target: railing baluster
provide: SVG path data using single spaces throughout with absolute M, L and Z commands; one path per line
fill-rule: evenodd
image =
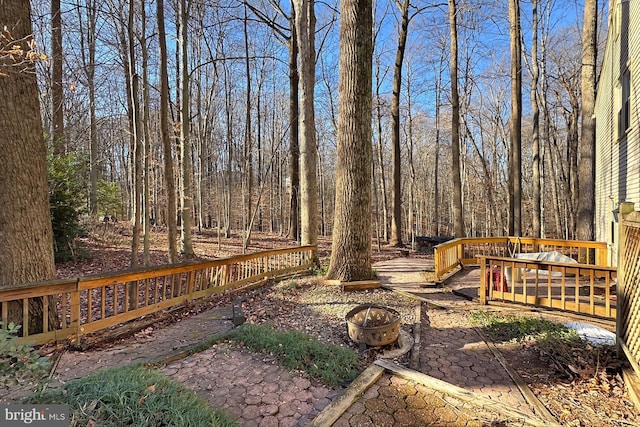
M 92 321 L 92 291 L 93 290 L 89 289 L 85 292 L 87 292 L 87 313 L 86 322 L 88 323 Z
M 22 332 L 24 337 L 27 337 L 29 334 L 29 306 L 28 302 L 29 298 L 23 298 L 22 301 L 23 309 L 22 307 L 23 313 L 23 319 Z
M 103 319 L 107 316 L 105 316 L 106 296 L 106 288 L 104 285 L 101 289 L 101 319 Z

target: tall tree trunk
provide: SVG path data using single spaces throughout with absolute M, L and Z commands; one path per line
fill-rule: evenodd
M 532 202 L 533 206 L 532 231 L 534 237 L 541 238 L 542 228 L 541 186 L 540 135 L 540 113 L 539 108 L 540 102 L 538 97 L 539 77 L 538 46 L 538 0 L 532 0 L 532 41 L 531 56 L 532 78 L 530 95 L 531 99 L 532 115 L 532 149 L 533 161 L 532 170 L 533 185 Z
M 231 209 L 233 186 L 233 175 L 232 171 L 233 159 L 233 119 L 231 95 L 230 81 L 229 71 L 225 63 L 224 68 L 225 104 L 226 135 L 225 139 L 226 151 L 226 181 L 227 187 L 225 209 L 225 238 L 231 238 L 231 223 L 232 219 L 231 214 Z
M 542 154 L 541 163 L 542 167 L 541 180 L 541 239 L 547 236 L 545 222 L 545 201 L 549 199 L 544 197 L 545 192 L 545 170 L 554 170 L 547 167 L 547 161 L 552 162 L 553 156 L 550 149 L 551 145 L 550 141 L 551 137 L 551 118 L 549 113 L 548 100 L 548 84 L 547 61 L 547 45 L 551 8 L 547 7 L 545 11 L 544 18 L 540 21 L 541 33 L 542 37 L 540 41 L 540 54 L 541 58 L 540 65 L 541 70 L 540 81 L 540 104 L 542 111 Z M 554 205 L 556 200 L 554 192 L 556 180 L 552 179 L 550 184 Z M 559 223 L 559 217 L 558 212 L 555 208 L 553 212 L 555 225 Z
M 0 72 L 7 75 L 0 78 L 0 99 L 5 100 L 0 120 L 0 189 L 0 263 L 0 288 L 22 283 L 54 279 L 56 275 L 54 260 L 52 227 L 49 209 L 49 194 L 47 180 L 46 146 L 43 137 L 35 64 L 29 60 L 19 65 L 14 63 L 12 58 L 3 55 L 0 59 Z M 0 24 L 10 29 L 16 44 L 20 44 L 25 51 L 29 51 L 28 41 L 32 36 L 30 12 L 30 2 L 26 1 L 0 2 Z M 43 299 L 32 297 L 29 301 L 29 324 L 21 326 L 30 333 L 43 332 Z M 9 320 L 22 325 L 22 304 L 8 304 Z M 51 297 L 48 303 L 50 329 L 57 327 L 58 319 L 55 303 Z
M 380 171 L 379 175 L 380 187 L 380 197 L 382 204 L 382 219 L 381 223 L 383 240 L 387 242 L 389 238 L 388 227 L 388 213 L 387 190 L 384 162 L 384 149 L 382 119 L 382 104 L 380 92 L 380 88 L 383 82 L 380 73 L 380 64 L 379 57 L 376 57 L 376 114 L 377 136 L 377 157 Z
M 300 185 L 300 166 L 299 161 L 300 157 L 299 140 L 299 107 L 298 96 L 299 81 L 297 61 L 298 59 L 298 44 L 295 21 L 295 9 L 292 0 L 291 5 L 291 16 L 290 20 L 291 34 L 289 42 L 289 118 L 290 122 L 289 139 L 289 166 L 290 188 L 290 201 L 289 232 L 288 237 L 296 241 L 300 241 L 300 208 L 299 203 L 300 197 L 299 193 Z
M 464 237 L 464 226 L 462 196 L 461 163 L 460 165 L 460 112 L 458 86 L 458 48 L 457 25 L 457 9 L 455 0 L 448 0 L 449 14 L 451 53 L 450 65 L 451 87 L 452 116 L 451 121 L 452 125 L 452 140 L 451 144 L 452 156 L 453 196 L 453 211 L 454 233 L 454 237 Z
M 579 183 L 578 154 L 580 141 L 578 128 L 579 126 L 580 106 L 579 95 L 576 91 L 569 94 L 571 110 L 565 113 L 565 118 L 567 126 L 566 146 L 567 148 L 566 158 L 568 162 L 569 169 L 568 180 L 568 188 L 572 197 L 566 199 L 568 214 L 568 232 L 565 239 L 576 239 L 577 217 L 577 209 L 579 202 L 579 191 L 578 187 Z
M 522 110 L 522 68 L 521 57 L 520 0 L 509 0 L 510 37 L 511 67 L 511 107 L 510 130 L 510 165 L 509 172 L 511 189 L 509 193 L 510 197 L 509 234 L 513 236 L 522 236 L 522 221 L 521 204 L 522 193 L 521 172 L 521 132 Z
M 64 128 L 64 108 L 63 85 L 62 81 L 63 75 L 63 57 L 62 34 L 61 3 L 60 0 L 51 0 L 51 95 L 52 121 L 51 138 L 54 155 L 60 156 L 65 154 L 66 150 L 66 144 Z
M 439 194 L 440 190 L 439 179 L 439 162 L 440 140 L 440 113 L 441 101 L 442 79 L 442 72 L 445 58 L 444 57 L 444 47 L 439 62 L 438 74 L 436 78 L 435 111 L 435 126 L 436 130 L 434 155 L 433 174 L 433 214 L 432 216 L 434 224 L 434 236 L 440 236 L 440 217 Z
M 188 19 L 187 0 L 179 0 L 179 17 L 180 21 L 179 36 L 179 53 L 181 70 L 180 75 L 181 106 L 180 113 L 181 124 L 180 129 L 180 146 L 182 163 L 181 174 L 181 250 L 182 254 L 189 258 L 194 256 L 192 241 L 192 215 L 193 205 L 191 184 L 193 167 L 192 166 L 190 132 L 190 101 L 189 82 L 188 59 Z
M 392 133 L 391 137 L 392 151 L 392 198 L 393 204 L 391 226 L 390 246 L 403 247 L 402 230 L 402 221 L 401 217 L 402 211 L 401 161 L 400 132 L 400 113 L 399 109 L 402 80 L 402 70 L 407 38 L 409 19 L 408 13 L 409 5 L 409 0 L 402 0 L 402 4 L 398 3 L 400 8 L 401 16 L 401 21 L 398 30 L 398 42 L 395 61 L 391 105 Z
M 95 75 L 96 37 L 97 8 L 94 0 L 86 0 L 84 10 L 86 15 L 85 30 L 81 28 L 80 35 L 80 46 L 82 57 L 83 67 L 86 78 L 89 100 L 90 131 L 89 140 L 89 155 L 90 159 L 89 168 L 89 211 L 91 216 L 97 216 L 98 205 L 97 198 L 97 186 L 99 165 L 98 164 L 98 136 L 96 110 Z M 78 6 L 78 18 L 81 23 L 83 20 L 83 11 Z M 115 212 L 107 212 L 108 215 L 115 215 Z
M 131 125 L 133 148 L 133 166 L 134 184 L 132 193 L 133 197 L 133 224 L 132 241 L 131 268 L 138 266 L 138 257 L 140 242 L 142 179 L 142 131 L 141 129 L 142 121 L 139 98 L 139 77 L 136 70 L 135 31 L 135 14 L 134 1 L 129 2 L 128 17 L 128 38 L 129 70 L 131 106 Z M 130 303 L 134 303 L 134 299 L 135 295 L 133 290 L 130 291 Z
M 362 280 L 371 278 L 371 179 L 370 167 L 372 160 L 371 130 L 372 80 L 372 54 L 373 50 L 372 31 L 372 0 L 342 0 L 341 5 L 340 46 L 340 66 L 336 185 L 336 200 L 334 218 L 333 241 L 328 277 L 344 281 Z
M 408 74 L 407 81 L 407 138 L 408 152 L 409 178 L 409 192 L 408 217 L 408 222 L 409 238 L 412 248 L 415 244 L 416 230 L 414 214 L 416 207 L 416 174 L 414 162 L 414 148 L 413 125 L 412 107 L 411 88 L 411 76 Z
M 160 120 L 160 132 L 163 146 L 164 168 L 164 176 L 167 194 L 167 220 L 169 256 L 169 263 L 175 263 L 178 259 L 177 246 L 176 242 L 177 238 L 177 223 L 176 212 L 177 208 L 175 188 L 173 156 L 172 151 L 171 136 L 169 124 L 169 95 L 168 72 L 168 63 L 166 41 L 166 35 L 164 21 L 164 0 L 157 0 L 157 20 L 159 39 L 160 61 L 159 65 L 160 85 L 160 104 L 159 108 Z
M 581 82 L 582 110 L 582 120 L 579 167 L 579 189 L 577 227 L 577 238 L 581 240 L 594 240 L 595 191 L 595 119 L 593 115 L 595 104 L 596 82 L 597 46 L 597 0 L 584 0 L 584 20 L 582 40 L 582 59 Z
M 253 136 L 252 133 L 252 118 L 251 114 L 252 108 L 251 100 L 252 96 L 252 84 L 249 53 L 249 42 L 248 25 L 247 6 L 245 1 L 244 8 L 243 31 L 244 35 L 246 85 L 245 120 L 245 130 L 244 153 L 245 175 L 243 181 L 245 184 L 243 193 L 243 214 L 244 222 L 243 253 L 250 243 L 252 210 L 253 174 L 252 143 Z
M 128 38 L 129 70 L 131 106 L 131 127 L 133 147 L 133 165 L 134 185 L 132 190 L 133 200 L 133 212 L 134 210 L 132 237 L 131 267 L 134 268 L 138 266 L 139 262 L 138 258 L 140 242 L 140 235 L 142 208 L 142 152 L 143 148 L 142 133 L 142 118 L 139 97 L 139 77 L 137 73 L 135 43 L 136 32 L 135 29 L 135 14 L 134 1 L 130 1 L 128 12 Z M 129 282 L 128 291 L 129 308 L 136 308 L 138 300 L 138 281 Z
M 315 71 L 315 25 L 316 21 L 314 9 L 314 0 L 294 0 L 296 24 L 300 62 L 300 100 L 301 108 L 299 117 L 300 145 L 300 191 L 301 213 L 301 245 L 317 245 L 317 234 L 318 188 L 316 172 L 317 158 L 314 101 Z
M 150 99 L 149 92 L 150 88 L 148 67 L 148 53 L 146 41 L 146 9 L 145 0 L 141 0 L 141 39 L 143 91 L 143 115 L 142 120 L 144 145 L 143 143 L 143 157 L 142 161 L 143 177 L 143 183 L 142 196 L 143 204 L 142 208 L 143 242 L 143 260 L 145 267 L 151 264 L 150 254 L 150 170 L 151 145 L 150 136 Z

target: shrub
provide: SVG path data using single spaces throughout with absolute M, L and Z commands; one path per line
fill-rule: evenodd
M 24 379 L 34 379 L 41 378 L 47 371 L 49 364 L 49 360 L 45 357 L 41 357 L 37 351 L 32 346 L 25 344 L 18 344 L 15 342 L 20 326 L 9 322 L 8 329 L 0 328 L 0 376 L 2 377 L 5 387 L 10 381 L 17 382 Z

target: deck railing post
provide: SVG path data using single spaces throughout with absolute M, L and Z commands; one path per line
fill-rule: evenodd
M 481 305 L 487 305 L 487 289 L 489 284 L 487 282 L 487 267 L 486 269 L 487 259 L 483 256 L 478 256 L 478 260 L 480 264 L 480 274 L 481 278 L 480 289 L 478 290 L 479 294 L 480 302 Z
M 619 227 L 618 269 L 616 292 L 617 309 L 616 312 L 616 340 L 617 352 L 619 357 L 623 356 L 622 342 L 624 333 L 626 329 L 628 300 L 625 275 L 627 268 L 626 264 L 627 260 L 625 256 L 627 244 L 627 226 L 626 222 L 634 211 L 634 203 L 624 202 L 620 204 L 619 211 L 620 216 Z
M 72 330 L 75 330 L 75 336 L 73 340 L 75 345 L 80 345 L 82 331 L 80 319 L 81 311 L 80 302 L 79 279 L 76 282 L 75 290 L 70 293 L 70 321 Z
M 440 271 L 441 259 L 440 261 L 441 255 L 440 251 L 436 246 L 434 249 L 434 258 L 435 274 L 435 278 L 436 282 L 440 280 Z

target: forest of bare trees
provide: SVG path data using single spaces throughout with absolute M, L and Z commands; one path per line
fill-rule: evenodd
M 79 207 L 89 215 L 132 221 L 133 253 L 145 252 L 150 226 L 166 227 L 172 242 L 171 254 L 192 254 L 191 233 L 202 228 L 216 228 L 222 237 L 239 234 L 249 246 L 252 231 L 275 233 L 312 244 L 317 234 L 330 235 L 333 230 L 336 184 L 339 149 L 339 2 L 315 2 L 311 0 L 31 0 L 35 41 L 48 60 L 36 63 L 42 118 L 51 156 L 70 156 L 82 166 L 74 176 L 83 192 Z M 583 57 L 597 65 L 598 34 L 604 34 L 602 11 L 589 2 L 596 16 L 586 14 L 583 2 L 461 0 L 442 2 L 377 0 L 373 5 L 371 164 L 358 165 L 371 175 L 371 236 L 397 245 L 410 244 L 420 235 L 490 236 L 511 233 L 563 238 L 589 237 L 589 231 L 580 231 L 579 218 L 590 218 L 578 196 L 578 189 L 588 194 L 588 152 L 579 142 L 591 124 L 582 122 L 594 85 L 584 85 Z M 583 33 L 583 15 L 593 31 Z M 455 34 L 455 62 L 450 38 Z

